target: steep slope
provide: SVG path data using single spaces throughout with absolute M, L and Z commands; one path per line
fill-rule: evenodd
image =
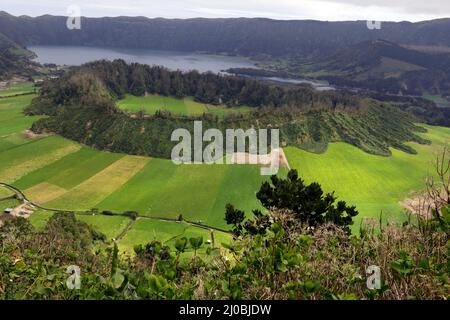
M 244 18 L 234 19 L 149 19 L 141 17 L 82 18 L 82 30 L 67 30 L 66 25 L 66 17 L 51 16 L 47 15 L 34 18 L 25 16 L 15 17 L 1 11 L 0 16 L 0 29 L 7 36 L 24 45 L 79 45 L 142 48 L 165 50 L 220 52 L 232 54 L 251 55 L 267 54 L 277 56 L 305 56 L 331 53 L 337 49 L 346 47 L 368 40 L 385 39 L 398 43 L 423 46 L 450 46 L 450 19 L 436 20 L 417 23 L 402 22 L 398 23 L 388 22 L 382 24 L 381 30 L 369 30 L 365 21 L 335 22 L 327 22 L 306 20 L 302 21 L 282 21 L 267 19 L 248 19 Z
M 29 59 L 33 57 L 33 53 L 25 49 L 14 42 L 2 34 L 0 32 L 0 80 L 6 79 L 14 75 L 19 76 L 28 76 L 33 73 L 32 64 Z
M 349 76 L 358 79 L 377 78 L 400 77 L 404 72 L 432 69 L 441 69 L 450 66 L 450 54 L 436 54 L 426 53 L 406 48 L 397 44 L 384 40 L 379 39 L 375 41 L 366 41 L 344 49 L 340 50 L 336 53 L 324 59 L 319 60 L 315 68 L 320 70 L 345 76 Z
M 222 132 L 231 128 L 279 128 L 282 145 L 296 146 L 315 152 L 324 152 L 329 142 L 342 141 L 352 144 L 369 153 L 388 156 L 392 147 L 411 153 L 416 151 L 404 142 L 429 143 L 416 134 L 421 128 L 416 126 L 412 117 L 400 110 L 371 101 L 364 101 L 355 96 L 334 92 L 318 92 L 304 87 L 279 87 L 261 83 L 255 80 L 206 74 L 171 72 L 162 68 L 134 64 L 128 65 L 119 60 L 112 62 L 100 61 L 74 69 L 61 79 L 44 83 L 39 96 L 25 111 L 32 116 L 45 114 L 51 116 L 35 123 L 31 129 L 37 133 L 54 132 L 69 138 L 100 149 L 131 154 L 169 158 L 176 143 L 170 140 L 173 130 L 183 128 L 194 133 L 194 120 L 202 120 L 204 130 L 217 127 Z M 195 117 L 175 115 L 165 112 L 158 112 L 152 116 L 138 114 L 131 116 L 116 108 L 112 97 L 133 92 L 140 95 L 147 93 L 164 95 L 193 96 L 200 103 L 215 103 L 218 98 L 230 107 L 245 104 L 253 108 L 252 112 L 234 114 L 221 119 L 208 113 Z
M 363 42 L 347 48 L 342 49 L 337 52 L 326 57 L 320 57 L 316 59 L 306 67 L 311 74 L 318 74 L 317 78 L 328 81 L 336 86 L 366 89 L 385 94 L 419 96 L 428 93 L 444 96 L 450 96 L 450 53 L 432 53 L 415 50 L 384 40 Z

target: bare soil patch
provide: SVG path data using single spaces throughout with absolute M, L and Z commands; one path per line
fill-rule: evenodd
M 23 137 L 27 138 L 28 139 L 38 139 L 47 137 L 51 135 L 51 134 L 46 133 L 44 134 L 40 134 L 34 133 L 34 132 L 30 130 L 27 130 L 22 133 Z
M 263 155 L 252 154 L 248 153 L 233 153 L 230 158 L 230 163 L 245 164 L 253 164 L 265 166 L 270 166 L 274 159 L 278 158 L 279 163 L 280 167 L 285 167 L 290 168 L 287 158 L 282 148 L 278 149 L 274 149 L 271 153 Z
M 422 217 L 428 219 L 432 218 L 432 210 L 436 207 L 435 201 L 430 197 L 428 193 L 412 193 L 410 198 L 403 200 L 398 203 L 409 212 Z M 440 207 L 444 204 L 439 203 L 437 206 Z M 444 190 L 441 191 L 444 193 Z

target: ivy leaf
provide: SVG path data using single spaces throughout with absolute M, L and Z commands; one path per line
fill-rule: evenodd
M 188 241 L 186 237 L 182 237 L 184 238 L 177 239 L 175 242 L 175 247 L 177 251 L 181 253 L 185 252 L 185 251 L 187 244 Z
M 115 289 L 119 289 L 122 285 L 124 283 L 125 279 L 124 275 L 120 272 L 119 271 L 115 273 L 112 278 L 112 282 L 113 286 Z
M 189 239 L 190 244 L 192 247 L 192 248 L 196 250 L 200 248 L 203 242 L 203 237 L 201 236 L 199 237 L 194 237 Z

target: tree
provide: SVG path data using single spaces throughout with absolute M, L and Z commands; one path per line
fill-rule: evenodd
M 336 198 L 333 193 L 328 193 L 324 195 L 322 188 L 318 183 L 313 183 L 306 185 L 303 180 L 299 178 L 296 170 L 290 170 L 286 179 L 282 179 L 276 176 L 271 176 L 271 183 L 267 182 L 263 183 L 257 195 L 258 199 L 266 209 L 274 208 L 291 210 L 302 223 L 315 227 L 327 223 L 332 223 L 343 228 L 349 232 L 350 230 L 349 226 L 353 224 L 353 218 L 359 213 L 354 206 L 347 206 L 345 201 L 340 201 L 335 205 Z
M 239 210 L 234 207 L 233 205 L 229 204 L 226 205 L 225 219 L 228 225 L 233 225 L 233 234 L 234 232 L 237 236 L 238 235 L 242 232 L 243 228 L 242 227 L 242 222 L 243 224 L 245 218 L 245 214 L 244 211 Z
M 203 237 L 201 236 L 199 237 L 195 237 L 189 238 L 189 242 L 191 246 L 194 251 L 194 260 L 197 254 L 197 250 L 202 246 L 203 242 Z
M 324 195 L 322 188 L 318 183 L 305 184 L 303 180 L 299 178 L 296 170 L 290 170 L 285 180 L 275 175 L 271 177 L 271 182 L 264 182 L 256 195 L 258 199 L 265 208 L 269 210 L 275 209 L 286 209 L 292 212 L 301 224 L 314 227 L 330 223 L 340 227 L 350 234 L 350 227 L 353 223 L 353 218 L 359 213 L 354 206 L 347 206 L 346 202 L 340 201 L 335 204 L 336 198 L 333 193 L 328 193 Z M 258 210 L 253 211 L 254 218 L 244 222 L 246 214 L 229 203 L 226 207 L 225 218 L 228 224 L 233 225 L 233 233 L 240 236 L 244 229 L 248 235 L 264 234 L 267 229 L 271 224 L 270 220 L 270 216 L 264 214 Z

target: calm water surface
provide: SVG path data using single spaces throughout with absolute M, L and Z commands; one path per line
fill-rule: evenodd
M 210 71 L 216 73 L 232 68 L 255 68 L 255 64 L 243 57 L 237 57 L 168 51 L 161 51 L 142 49 L 131 49 L 75 46 L 29 46 L 28 49 L 36 53 L 37 56 L 36 61 L 43 64 L 48 63 L 63 65 L 77 66 L 85 63 L 103 59 L 111 60 L 118 59 L 122 59 L 129 63 L 133 62 L 151 65 L 160 65 L 173 70 L 180 70 L 184 71 L 197 70 L 201 72 L 205 72 Z M 333 88 L 323 84 L 307 80 L 283 78 L 267 78 L 261 77 L 260 79 L 273 81 L 283 83 L 300 84 L 307 83 L 319 90 L 333 90 Z
M 122 59 L 128 62 L 134 62 L 151 65 L 161 65 L 173 70 L 179 69 L 184 71 L 195 70 L 202 72 L 210 71 L 216 73 L 229 68 L 250 68 L 255 67 L 253 63 L 245 58 L 191 53 L 172 52 L 138 49 L 118 49 L 94 47 L 66 46 L 29 46 L 28 49 L 36 53 L 37 56 L 36 61 L 40 63 L 52 63 L 60 65 L 78 65 L 97 60 L 105 59 L 109 60 Z

